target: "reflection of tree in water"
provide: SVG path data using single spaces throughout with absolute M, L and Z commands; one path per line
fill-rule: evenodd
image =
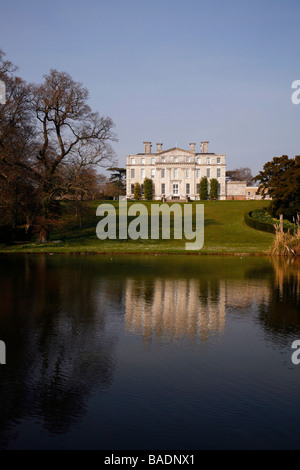
M 201 281 L 199 281 L 199 299 L 204 307 L 206 307 L 208 303 L 209 297 L 209 281 L 205 279 L 201 279 Z
M 43 420 L 45 428 L 52 433 L 64 433 L 84 415 L 86 399 L 95 386 L 105 388 L 110 384 L 113 368 L 114 337 L 109 337 L 105 329 L 106 321 L 106 313 L 105 309 L 107 293 L 113 289 L 111 283 L 100 275 L 100 280 L 90 274 L 88 266 L 78 258 L 69 261 L 46 257 L 22 258 L 5 261 L 0 273 L 0 282 L 2 287 L 0 316 L 1 338 L 6 342 L 7 352 L 7 365 L 0 370 L 0 447 L 4 445 L 5 440 L 10 440 L 14 432 L 15 424 L 27 416 L 37 416 Z
M 220 298 L 220 280 L 218 279 L 208 279 L 204 277 L 202 277 L 198 282 L 199 295 L 199 299 L 204 308 L 206 306 L 210 303 L 219 302 Z
M 215 263 L 209 258 L 198 260 L 177 258 L 166 263 L 165 259 L 140 261 L 135 258 L 123 259 L 116 263 L 110 258 L 105 262 L 97 262 L 96 258 L 48 256 L 42 257 L 21 257 L 2 258 L 0 273 L 1 294 L 0 317 L 0 339 L 7 343 L 7 365 L 0 368 L 0 447 L 5 447 L 5 442 L 12 442 L 19 423 L 26 424 L 26 418 L 36 417 L 50 433 L 65 433 L 84 416 L 88 397 L 95 388 L 104 390 L 110 384 L 114 366 L 115 338 L 107 332 L 108 316 L 122 314 L 124 305 L 126 329 L 140 335 L 147 344 L 154 338 L 175 341 L 183 337 L 192 341 L 197 338 L 206 343 L 212 335 L 224 333 L 227 312 L 247 312 L 254 305 L 251 315 L 259 304 L 259 319 L 272 339 L 286 336 L 287 332 L 294 336 L 299 330 L 299 263 L 288 266 L 281 260 L 275 259 L 274 270 L 267 263 L 256 258 L 238 261 L 217 259 Z
M 280 257 L 272 258 L 274 274 L 270 281 L 270 285 L 271 295 L 268 303 L 262 303 L 259 307 L 259 321 L 263 324 L 265 331 L 271 335 L 272 339 L 286 343 L 287 338 L 291 341 L 300 335 L 300 259 L 288 259 Z
M 152 303 L 154 295 L 154 288 L 153 279 L 147 279 L 147 281 L 141 282 L 140 277 L 139 279 L 135 279 L 133 282 L 133 287 L 134 295 L 138 298 L 142 299 L 145 303 Z

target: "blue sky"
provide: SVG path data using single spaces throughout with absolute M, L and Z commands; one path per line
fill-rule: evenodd
M 163 150 L 175 146 L 189 148 L 189 142 L 197 142 L 196 150 L 200 151 L 200 140 L 209 140 L 209 151 L 227 154 L 227 169 L 248 165 L 255 175 L 266 161 L 283 154 L 293 157 L 300 154 L 300 107 L 291 103 L 292 81 L 300 79 L 300 0 L 152 0 L 147 2 L 142 0 L 88 0 L 81 2 L 74 0 L 21 0 L 1 0 L 0 11 L 1 16 L 0 45 L 9 59 L 19 66 L 19 75 L 29 82 L 41 82 L 43 76 L 52 68 L 67 72 L 89 90 L 92 109 L 112 118 L 116 125 L 115 130 L 119 140 L 114 146 L 121 166 L 125 166 L 125 155 L 143 151 L 143 141 L 152 141 L 154 151 L 156 142 L 163 141 Z

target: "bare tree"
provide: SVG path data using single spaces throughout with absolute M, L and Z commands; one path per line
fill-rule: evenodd
M 77 219 L 79 227 L 82 227 L 83 214 L 88 210 L 90 200 L 98 199 L 102 197 L 104 185 L 106 181 L 106 177 L 102 174 L 98 174 L 95 168 L 89 167 L 79 167 L 75 166 L 69 166 L 68 171 L 69 175 L 67 179 L 72 181 L 72 191 L 65 196 L 68 200 L 68 207 L 71 212 Z
M 11 76 L 17 69 L 17 68 L 13 63 L 6 59 L 6 55 L 4 51 L 0 48 L 0 79 L 4 80 L 8 77 L 6 76 Z
M 115 164 L 115 155 L 110 143 L 117 140 L 113 132 L 114 122 L 108 117 L 101 117 L 97 112 L 93 112 L 87 103 L 88 99 L 88 91 L 79 83 L 74 81 L 67 73 L 54 70 L 44 77 L 44 83 L 27 85 L 21 78 L 15 76 L 16 67 L 6 59 L 4 52 L 0 49 L 0 78 L 6 85 L 6 103 L 0 106 L 0 179 L 1 183 L 0 202 L 0 216 L 13 227 L 21 223 L 25 224 L 27 231 L 32 224 L 39 232 L 41 241 L 48 241 L 51 228 L 57 223 L 59 201 L 67 195 L 71 195 L 85 199 L 95 186 L 97 166 L 107 168 Z
M 247 167 L 242 167 L 232 170 L 230 170 L 226 172 L 226 176 L 229 180 L 234 181 L 246 181 L 248 186 L 252 183 L 253 177 L 251 171 L 251 169 Z
M 35 134 L 34 128 L 32 124 L 32 113 L 30 109 L 30 88 L 21 78 L 14 76 L 16 68 L 13 64 L 5 59 L 5 54 L 0 49 L 0 79 L 5 83 L 6 89 L 6 97 L 5 104 L 0 105 L 0 179 L 1 183 L 0 202 L 0 209 L 1 223 L 10 225 L 14 231 L 17 225 L 26 217 L 31 217 L 31 213 L 35 210 L 36 202 L 36 198 L 33 194 L 35 190 L 32 179 L 32 171 L 30 163 L 31 156 Z M 26 197 L 30 192 L 30 198 Z
M 117 140 L 112 130 L 114 123 L 109 117 L 101 117 L 87 105 L 88 91 L 79 83 L 74 81 L 67 73 L 53 70 L 46 76 L 43 85 L 32 85 L 32 105 L 36 116 L 38 132 L 38 143 L 35 154 L 36 164 L 36 170 L 40 176 L 40 188 L 42 208 L 42 215 L 44 219 L 44 225 L 41 229 L 40 240 L 44 241 L 48 240 L 50 227 L 47 221 L 53 220 L 53 201 L 73 191 L 76 182 L 65 168 L 74 165 L 79 168 L 96 166 L 107 167 L 114 163 L 114 152 L 110 143 Z

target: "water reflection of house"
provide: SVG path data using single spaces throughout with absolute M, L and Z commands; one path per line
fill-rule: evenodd
M 192 338 L 198 336 L 204 339 L 214 332 L 223 332 L 225 325 L 225 302 L 224 289 L 219 289 L 219 284 L 213 283 L 206 283 L 204 289 L 200 287 L 200 281 L 195 279 L 182 280 L 156 279 L 151 286 L 145 281 L 128 279 L 126 286 L 126 325 L 127 329 L 141 335 L 145 338 L 149 338 L 154 334 L 158 336 L 164 336 L 181 337 L 186 335 Z
M 226 292 L 226 307 L 234 309 L 245 309 L 251 307 L 251 305 L 256 304 L 268 303 L 270 299 L 270 288 L 268 280 L 250 281 L 244 282 L 235 280 L 233 281 L 227 281 L 225 286 Z
M 192 338 L 199 337 L 205 341 L 211 334 L 224 332 L 226 312 L 230 309 L 235 309 L 241 311 L 250 307 L 255 303 L 268 302 L 270 297 L 270 290 L 267 282 L 248 281 L 239 283 L 235 279 L 233 282 L 226 280 L 210 281 L 195 279 L 157 279 L 152 282 L 146 280 L 128 279 L 126 283 L 126 329 L 147 339 L 153 336 L 178 338 L 184 336 Z

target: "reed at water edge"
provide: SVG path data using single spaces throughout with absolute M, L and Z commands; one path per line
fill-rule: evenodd
M 280 215 L 280 219 L 279 223 L 274 225 L 275 229 L 275 238 L 270 250 L 270 255 L 295 256 L 300 256 L 300 215 L 297 213 L 297 217 L 294 221 L 294 230 L 292 234 L 289 230 L 286 234 L 283 230 L 283 215 Z

